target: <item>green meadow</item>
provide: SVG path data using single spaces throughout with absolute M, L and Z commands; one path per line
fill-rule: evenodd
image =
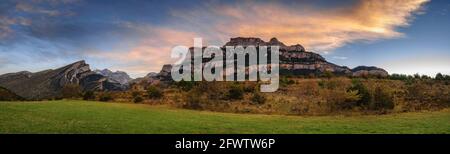
M 272 134 L 287 133 L 313 134 L 358 133 L 366 134 L 379 133 L 412 133 L 416 134 L 429 133 L 450 133 L 450 110 L 402 113 L 383 115 L 345 116 L 294 116 L 272 115 L 244 114 L 222 113 L 171 108 L 172 107 L 138 104 L 116 103 L 110 103 L 90 101 L 66 100 L 59 101 L 23 102 L 0 102 L 0 133 L 42 133 L 46 134 L 50 133 L 79 134 L 106 133 L 110 134 L 125 133 L 151 134 L 160 133 L 166 134 L 181 133 L 195 134 L 202 133 L 243 133 L 247 134 L 258 133 Z

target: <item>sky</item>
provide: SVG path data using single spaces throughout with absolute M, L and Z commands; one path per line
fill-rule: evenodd
M 389 73 L 418 74 L 434 75 L 438 72 L 450 74 L 450 2 L 446 0 L 346 0 L 339 1 L 325 0 L 293 0 L 261 1 L 239 0 L 234 1 L 204 0 L 168 0 L 164 1 L 158 0 L 2 0 L 0 4 L 0 74 L 27 70 L 33 72 L 60 67 L 83 59 L 94 69 L 105 69 L 125 71 L 133 77 L 141 77 L 150 72 L 158 72 L 164 64 L 172 63 L 177 60 L 170 58 L 171 49 L 178 45 L 193 46 L 193 38 L 199 37 L 203 39 L 205 45 L 216 45 L 221 46 L 233 37 L 258 37 L 266 41 L 274 37 L 288 45 L 302 44 L 307 50 L 323 55 L 328 61 L 353 68 L 360 65 L 377 66 L 386 69 Z

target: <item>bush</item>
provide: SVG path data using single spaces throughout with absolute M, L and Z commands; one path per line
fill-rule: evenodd
M 81 95 L 81 89 L 79 85 L 75 84 L 68 84 L 64 85 L 64 86 L 61 91 L 62 97 L 67 98 L 79 98 Z
M 331 71 L 330 71 L 325 71 L 321 76 L 329 79 L 335 76 L 334 75 Z
M 139 96 L 140 96 L 140 92 L 138 91 L 133 91 L 132 90 L 131 95 L 133 98 Z
M 289 85 L 295 84 L 295 81 L 288 78 L 289 77 L 283 76 L 282 79 L 281 77 L 279 82 L 281 87 L 285 87 Z
M 199 88 L 193 88 L 195 89 L 191 89 L 187 94 L 186 98 L 187 100 L 185 105 L 183 105 L 183 108 L 194 109 L 202 109 L 202 108 L 201 104 L 206 102 L 205 100 L 207 99 L 203 98 L 203 94 Z
M 140 96 L 135 96 L 133 99 L 134 104 L 135 103 L 139 103 L 143 101 L 144 99 Z
M 94 100 L 95 99 L 95 95 L 93 91 L 88 91 L 84 92 L 83 96 L 83 100 Z
M 252 82 L 253 83 L 246 83 L 244 86 L 244 92 L 251 93 L 251 92 L 255 92 L 257 89 L 258 84 L 256 84 Z
M 175 85 L 181 89 L 185 91 L 189 91 L 190 90 L 195 86 L 195 82 L 191 81 L 187 81 L 181 80 L 183 81 L 176 82 L 176 83 Z
M 370 102 L 372 97 L 371 96 L 368 89 L 367 88 L 360 80 L 352 80 L 352 86 L 347 90 L 350 91 L 356 91 L 356 93 L 360 98 L 357 102 L 356 106 L 366 107 L 368 106 Z
M 148 86 L 147 93 L 149 98 L 152 99 L 158 99 L 162 97 L 163 95 L 162 89 L 161 91 L 159 88 L 158 88 L 154 86 L 150 86 L 149 88 Z
M 256 93 L 253 93 L 253 95 L 251 99 L 254 103 L 260 104 L 264 104 L 266 101 L 266 97 L 262 94 L 258 92 L 254 92 Z
M 99 101 L 106 102 L 113 100 L 113 97 L 108 93 L 102 93 L 99 98 Z
M 232 84 L 229 90 L 228 94 L 228 98 L 232 100 L 241 99 L 243 98 L 244 91 L 241 85 L 237 84 Z
M 372 103 L 370 104 L 370 108 L 374 110 L 391 109 L 395 108 L 394 107 L 394 103 L 392 95 L 386 90 L 384 90 L 381 86 L 377 86 L 375 89 Z

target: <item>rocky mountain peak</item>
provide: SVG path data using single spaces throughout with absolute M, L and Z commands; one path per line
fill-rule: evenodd
M 357 77 L 364 76 L 370 76 L 387 77 L 389 75 L 387 71 L 381 68 L 380 68 L 373 66 L 359 66 L 352 69 L 353 74 L 352 72 L 353 77 L 354 76 L 359 76 Z
M 151 72 L 149 73 L 144 77 L 154 77 L 158 75 L 159 74 L 155 72 Z
M 79 84 L 81 78 L 88 74 L 90 72 L 91 72 L 90 68 L 88 64 L 86 64 L 84 60 L 82 60 L 54 70 L 54 72 L 57 72 L 54 77 L 55 78 L 60 78 L 59 82 L 60 85 L 71 84 Z M 47 72 L 52 72 L 52 70 L 47 70 L 49 71 L 42 71 L 42 73 Z
M 107 69 L 102 69 L 104 70 L 96 70 L 93 72 L 99 73 L 97 74 L 101 74 L 107 76 L 113 73 L 111 70 Z
M 250 37 L 238 37 L 234 38 L 231 38 L 230 41 L 225 44 L 225 46 L 244 46 L 244 47 L 253 45 L 254 46 L 266 45 L 267 43 L 261 39 L 260 38 Z
M 104 90 L 121 90 L 125 88 L 118 83 L 112 82 L 102 75 L 96 73 L 90 70 L 89 65 L 83 60 L 71 64 L 55 69 L 51 69 L 33 73 L 25 71 L 15 73 L 11 73 L 0 75 L 0 87 L 3 87 L 15 93 L 21 97 L 28 99 L 57 98 L 61 96 L 61 91 L 65 85 L 73 84 L 80 85 L 80 88 L 85 91 Z
M 278 39 L 274 37 L 273 39 L 272 37 L 268 43 L 268 45 L 276 46 L 280 46 L 280 48 L 282 48 L 286 47 L 286 45 L 278 40 Z
M 123 85 L 127 85 L 130 80 L 132 80 L 132 79 L 127 73 L 122 71 L 118 71 L 114 72 L 108 69 L 105 69 L 101 70 L 95 70 L 96 73 L 104 76 L 111 80 L 115 81 Z
M 294 45 L 293 45 L 286 47 L 287 52 L 288 51 L 294 51 L 301 52 L 305 52 L 306 50 L 302 45 L 298 44 Z

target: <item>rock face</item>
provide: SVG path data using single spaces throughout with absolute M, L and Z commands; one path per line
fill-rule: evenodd
M 151 72 L 149 73 L 144 77 L 154 77 L 158 75 L 159 74 L 155 72 Z
M 345 66 L 341 66 L 328 62 L 325 58 L 320 55 L 316 53 L 306 51 L 306 50 L 303 46 L 299 44 L 288 46 L 283 43 L 276 38 L 272 38 L 267 42 L 259 38 L 251 37 L 239 37 L 235 38 L 231 38 L 222 48 L 225 58 L 226 46 L 241 46 L 245 47 L 252 46 L 258 47 L 259 46 L 279 46 L 280 56 L 279 58 L 280 62 L 280 75 L 320 75 L 326 72 L 330 72 L 336 75 L 357 76 L 362 76 L 367 75 L 384 77 L 388 76 L 388 72 L 382 69 L 374 67 L 368 67 L 362 66 L 351 69 Z M 203 62 L 207 62 L 212 58 L 206 59 L 204 57 Z M 191 46 L 190 51 L 192 52 L 194 48 Z M 203 46 L 203 51 L 205 48 Z
M 388 76 L 388 72 L 380 68 L 374 67 L 369 67 L 361 66 L 354 69 L 350 69 L 345 66 L 340 66 L 329 62 L 324 58 L 320 55 L 315 53 L 306 51 L 306 49 L 300 44 L 288 46 L 281 42 L 277 38 L 272 38 L 268 43 L 259 38 L 255 38 L 251 37 L 247 38 L 243 37 L 238 37 L 236 38 L 231 38 L 230 41 L 225 44 L 225 46 L 242 46 L 246 47 L 251 45 L 256 46 L 280 46 L 280 74 L 285 75 L 289 74 L 294 75 L 311 75 L 309 74 L 319 75 L 325 72 L 331 72 L 337 75 L 358 76 L 362 76 L 367 75 L 384 77 Z
M 0 75 L 0 87 L 3 87 L 26 99 L 39 99 L 60 97 L 62 88 L 68 84 L 75 84 L 80 85 L 80 88 L 85 91 L 106 90 L 120 90 L 124 88 L 119 83 L 109 80 L 105 77 L 96 73 L 91 71 L 88 64 L 85 63 L 85 61 L 79 61 L 57 69 L 51 70 L 46 70 L 34 73 L 29 72 L 25 71 L 15 73 L 11 73 Z
M 132 79 L 126 72 L 120 71 L 113 72 L 108 69 L 104 69 L 102 70 L 95 70 L 96 73 L 104 76 L 111 80 L 115 81 L 123 85 L 128 85 L 128 82 L 132 80 Z
M 137 78 L 131 81 L 130 82 L 130 86 L 132 90 L 145 90 L 150 85 L 155 85 L 160 84 L 158 85 L 166 86 L 171 82 L 173 81 L 171 76 L 171 72 L 172 66 L 173 65 L 168 64 L 164 65 L 159 73 L 152 72 L 141 78 Z
M 306 49 L 300 44 L 288 46 L 281 42 L 277 38 L 272 38 L 268 43 L 259 38 L 255 38 L 251 37 L 247 38 L 241 37 L 231 38 L 230 41 L 225 44 L 225 46 L 245 46 L 243 47 L 252 46 L 279 46 L 280 56 L 280 74 L 285 75 L 289 74 L 294 75 L 308 75 L 312 74 L 317 75 L 321 74 L 325 72 L 331 72 L 338 75 L 352 75 L 352 70 L 347 67 L 343 66 L 339 66 L 335 64 L 328 62 L 320 55 L 315 53 L 306 51 Z

